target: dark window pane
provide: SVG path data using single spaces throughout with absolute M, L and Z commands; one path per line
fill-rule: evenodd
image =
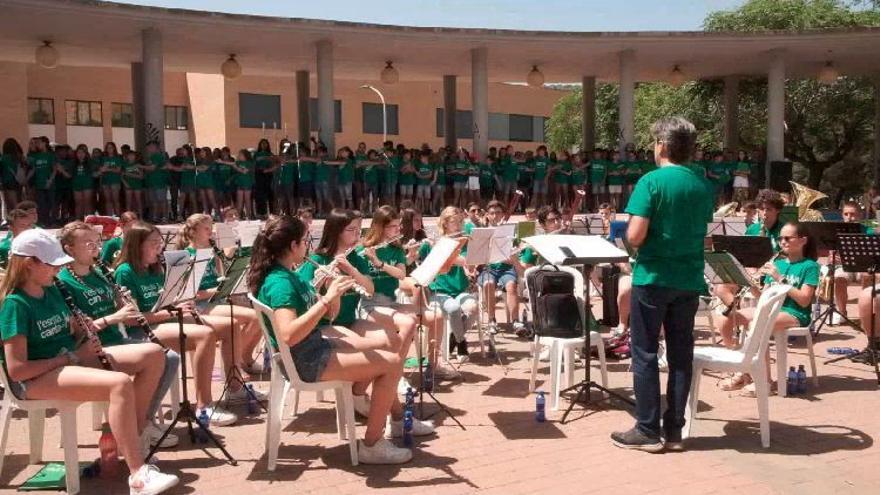
M 366 134 L 382 134 L 383 130 L 383 122 L 382 105 L 378 103 L 371 103 L 365 102 L 362 104 L 363 116 L 363 132 Z M 398 105 L 386 104 L 387 122 L 387 134 L 392 135 L 398 135 Z
M 28 98 L 28 106 L 29 124 L 54 124 L 54 102 L 52 99 L 38 98 Z
M 281 126 L 281 99 L 280 95 L 267 95 L 259 94 L 239 93 L 239 103 L 240 127 L 245 128 L 261 128 L 272 129 L 274 125 Z
M 512 141 L 523 141 L 530 142 L 534 139 L 533 132 L 533 117 L 528 115 L 509 114 L 509 139 Z

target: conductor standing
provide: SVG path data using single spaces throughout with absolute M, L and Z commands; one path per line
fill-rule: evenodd
M 711 184 L 688 168 L 696 141 L 696 130 L 692 123 L 679 117 L 658 120 L 652 127 L 655 157 L 659 168 L 643 176 L 636 185 L 625 211 L 631 215 L 627 232 L 628 243 L 639 250 L 633 268 L 631 311 L 630 321 L 633 381 L 636 403 L 636 425 L 627 431 L 611 433 L 612 442 L 618 447 L 660 453 L 665 448 L 669 450 L 683 450 L 681 431 L 685 423 L 684 414 L 692 376 L 694 318 L 699 302 L 699 294 L 705 290 L 703 244 L 713 212 L 713 190 Z M 668 361 L 667 404 L 661 431 L 661 403 L 657 352 L 661 327 L 664 329 Z

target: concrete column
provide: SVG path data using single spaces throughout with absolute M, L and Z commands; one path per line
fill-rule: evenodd
M 784 133 L 785 89 L 786 73 L 785 62 L 782 51 L 772 51 L 768 72 L 767 111 L 768 116 L 767 133 L 767 156 L 768 164 L 767 173 L 768 181 L 770 174 L 769 162 L 785 160 L 784 147 Z
M 457 107 L 457 79 L 455 75 L 443 75 L 444 114 L 443 129 L 444 127 L 444 140 L 446 148 L 454 149 L 458 148 L 457 139 L 456 119 Z
M 319 130 L 319 139 L 326 145 L 331 156 L 335 156 L 335 122 L 334 99 L 333 70 L 333 44 L 328 40 L 322 40 L 317 43 L 318 116 Z
M 595 147 L 595 125 L 596 107 L 595 103 L 596 87 L 596 80 L 594 76 L 583 76 L 582 81 L 582 149 L 590 153 Z
M 620 138 L 619 149 L 622 153 L 626 145 L 634 141 L 634 106 L 635 72 L 636 68 L 635 61 L 635 51 L 627 49 L 619 53 L 619 134 Z
M 145 126 L 144 141 L 157 140 L 164 151 L 164 140 L 165 118 L 163 94 L 163 57 L 162 32 L 155 28 L 149 28 L 142 31 L 142 71 L 143 111 Z
M 489 123 L 488 100 L 488 50 L 484 47 L 471 49 L 472 109 L 474 130 L 473 143 L 473 151 L 484 157 L 488 154 Z
M 729 148 L 735 152 L 739 146 L 738 109 L 738 87 L 739 79 L 735 76 L 727 76 L 724 80 L 724 137 L 723 144 L 724 148 Z
M 309 103 L 310 95 L 310 76 L 308 70 L 297 70 L 296 75 L 297 115 L 297 140 L 305 143 L 309 143 L 310 131 L 310 107 Z

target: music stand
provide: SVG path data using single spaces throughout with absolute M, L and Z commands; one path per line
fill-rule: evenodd
M 468 244 L 466 263 L 470 266 L 476 267 L 483 264 L 485 270 L 489 268 L 487 264 L 505 262 L 510 258 L 513 247 L 513 241 L 516 235 L 513 224 L 500 225 L 473 229 Z M 485 292 L 482 284 L 477 284 L 478 308 L 478 318 L 477 323 L 481 331 L 484 327 L 483 311 L 484 303 L 486 307 L 486 318 L 491 318 L 494 322 L 494 308 L 489 308 L 486 300 L 488 296 Z M 488 338 L 490 350 L 494 355 L 497 361 L 502 367 L 505 375 L 509 372 L 502 354 L 498 349 L 495 336 L 492 332 L 488 332 Z
M 807 237 L 814 239 L 819 250 L 829 250 L 828 261 L 829 271 L 827 275 L 830 279 L 830 295 L 827 308 L 811 321 L 809 326 L 815 337 L 826 323 L 832 325 L 832 317 L 835 313 L 842 318 L 846 324 L 856 329 L 860 329 L 854 322 L 840 312 L 835 300 L 835 278 L 836 264 L 834 260 L 834 252 L 838 250 L 838 234 L 863 234 L 862 225 L 858 223 L 834 222 L 801 222 L 807 233 Z
M 247 293 L 246 286 L 241 282 L 249 270 L 250 256 L 240 256 L 236 255 L 233 259 L 214 295 L 210 299 L 211 303 L 220 304 L 224 303 L 229 305 L 230 313 L 230 344 L 231 352 L 235 357 L 235 326 L 233 296 Z M 230 385 L 236 381 L 245 391 L 248 397 L 256 402 L 264 412 L 268 410 L 256 396 L 252 390 L 246 387 L 246 383 L 240 370 L 233 361 L 231 369 L 226 370 L 226 379 L 223 390 L 216 403 L 222 404 L 224 398 L 230 390 Z
M 182 394 L 178 412 L 170 424 L 159 439 L 146 456 L 146 460 L 150 459 L 178 422 L 182 420 L 186 422 L 191 443 L 195 444 L 194 422 L 214 445 L 220 450 L 232 465 L 238 465 L 236 461 L 208 428 L 197 420 L 195 411 L 188 398 L 187 383 L 187 349 L 186 345 L 187 337 L 184 330 L 183 309 L 178 306 L 182 303 L 193 301 L 204 270 L 195 270 L 196 264 L 207 263 L 208 259 L 198 259 L 189 256 L 185 250 L 165 253 L 166 274 L 165 283 L 158 299 L 152 310 L 154 313 L 161 310 L 166 310 L 171 314 L 177 314 L 181 368 L 181 386 Z
M 734 256 L 744 267 L 753 268 L 759 268 L 772 258 L 773 254 L 771 242 L 769 237 L 757 236 L 742 236 L 712 235 L 712 242 L 713 250 L 717 252 L 727 252 Z
M 535 249 L 548 263 L 572 266 L 581 266 L 584 279 L 584 299 L 587 324 L 582 327 L 586 350 L 583 354 L 585 362 L 585 376 L 583 381 L 560 391 L 560 395 L 573 390 L 578 390 L 575 398 L 571 401 L 562 418 L 561 423 L 565 424 L 567 418 L 576 404 L 581 403 L 585 405 L 590 402 L 590 390 L 595 389 L 605 393 L 610 397 L 614 397 L 634 407 L 633 401 L 592 381 L 591 376 L 590 332 L 592 328 L 593 314 L 589 291 L 589 281 L 593 267 L 598 264 L 627 262 L 629 258 L 626 253 L 599 236 L 549 235 L 540 235 L 523 240 Z
M 849 272 L 868 272 L 872 277 L 872 281 L 880 268 L 880 236 L 861 234 L 840 234 L 838 237 L 840 254 L 843 267 Z M 867 359 L 869 363 L 873 363 L 874 369 L 878 384 L 880 387 L 880 367 L 878 367 L 878 357 L 877 346 L 880 342 L 880 338 L 876 335 L 875 311 L 874 307 L 877 295 L 877 284 L 872 282 L 871 294 L 871 309 L 870 334 L 866 349 L 856 354 L 843 356 L 824 362 L 828 364 L 845 359 L 854 360 L 858 359 L 863 360 Z
M 725 252 L 708 252 L 704 254 L 705 258 L 705 264 L 704 273 L 710 284 L 734 284 L 744 288 L 752 285 L 752 281 L 749 276 L 745 271 L 743 265 L 731 253 Z

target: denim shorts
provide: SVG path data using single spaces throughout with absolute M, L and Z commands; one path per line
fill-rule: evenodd
M 455 181 L 457 182 L 453 182 L 453 189 L 456 190 L 463 190 L 467 188 L 467 182 L 461 182 Z
M 149 199 L 153 202 L 159 203 L 167 201 L 167 190 L 164 186 L 159 188 L 153 188 L 149 189 Z
M 510 282 L 517 283 L 517 276 L 515 271 L 512 267 L 508 269 L 494 269 L 488 268 L 481 272 L 478 278 L 478 284 L 481 286 L 488 282 L 493 282 L 498 287 L 503 288 Z
M 325 369 L 331 355 L 333 346 L 330 340 L 323 337 L 320 331 L 316 328 L 303 340 L 290 348 L 291 353 L 295 367 L 302 381 L 309 383 L 317 382 Z
M 401 194 L 407 196 L 411 196 L 413 193 L 413 185 L 402 185 L 401 184 L 400 189 Z
M 543 180 L 536 180 L 533 184 L 533 193 L 538 194 L 546 194 L 548 189 L 547 184 L 548 183 Z

